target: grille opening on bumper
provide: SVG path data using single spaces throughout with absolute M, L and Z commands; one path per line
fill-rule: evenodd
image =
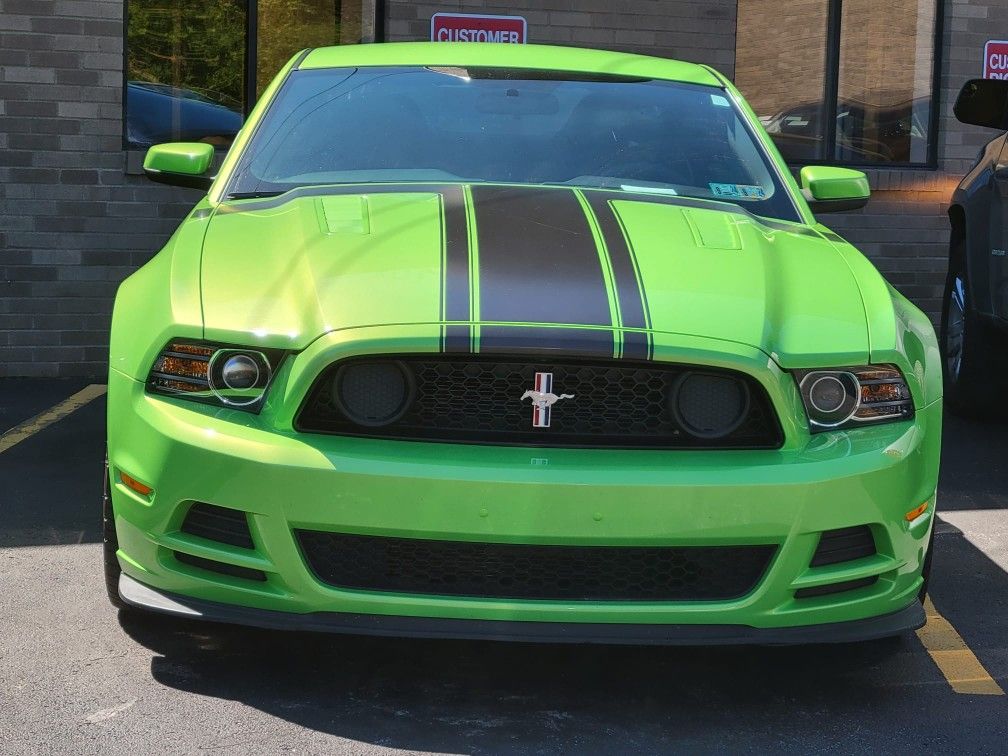
M 249 527 L 247 514 L 243 511 L 226 508 L 202 502 L 195 502 L 188 511 L 181 527 L 182 532 L 229 545 L 252 550 L 254 545 Z
M 319 580 L 334 587 L 371 591 L 490 598 L 589 601 L 659 601 L 726 600 L 744 597 L 758 585 L 777 549 L 776 545 L 677 547 L 568 546 L 462 542 L 376 537 L 297 529 L 295 535 L 308 566 Z
M 799 599 L 810 598 L 850 591 L 860 588 L 874 585 L 878 579 L 877 575 L 864 578 L 814 587 L 798 589 L 795 593 L 795 597 Z
M 264 582 L 268 579 L 266 574 L 259 570 L 237 566 L 188 554 L 174 550 L 173 554 L 176 560 L 184 564 L 207 571 L 253 581 Z
M 750 376 L 735 371 L 665 363 L 622 360 L 590 360 L 441 354 L 353 357 L 331 365 L 318 376 L 293 422 L 297 431 L 391 439 L 562 447 L 776 449 L 784 442 L 780 424 L 764 387 Z M 537 374 L 550 374 L 549 391 L 558 398 L 544 411 L 546 425 L 534 427 L 533 405 Z
M 877 551 L 875 542 L 870 526 L 863 525 L 825 531 L 821 534 L 819 543 L 810 563 L 810 567 L 818 567 L 856 560 L 862 558 L 875 555 Z

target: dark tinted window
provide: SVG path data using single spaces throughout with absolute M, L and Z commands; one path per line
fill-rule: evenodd
M 310 70 L 293 73 L 248 147 L 229 189 L 235 194 L 282 190 L 310 184 L 408 181 L 457 181 L 568 185 L 666 193 L 734 202 L 758 214 L 798 220 L 793 204 L 739 112 L 720 88 L 659 81 L 510 70 L 387 67 L 383 68 Z

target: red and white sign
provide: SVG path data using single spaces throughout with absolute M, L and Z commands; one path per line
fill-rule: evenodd
M 446 13 L 435 13 L 431 19 L 431 40 L 438 42 L 485 42 L 522 44 L 526 42 L 526 32 L 527 26 L 525 18 L 517 16 L 485 15 Z
M 986 42 L 984 49 L 984 65 L 983 78 L 988 79 L 1004 79 L 1008 78 L 1008 41 L 1003 41 L 991 40 Z

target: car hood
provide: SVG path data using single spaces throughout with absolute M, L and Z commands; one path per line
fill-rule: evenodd
M 678 334 L 718 339 L 756 347 L 786 366 L 867 362 L 869 352 L 868 326 L 858 283 L 839 251 L 813 227 L 758 219 L 733 205 L 627 192 L 480 185 L 469 187 L 384 186 L 303 189 L 274 198 L 223 203 L 216 211 L 205 236 L 200 280 L 207 338 L 300 349 L 329 331 L 382 325 L 449 323 L 439 328 L 442 349 L 521 352 L 540 349 L 647 357 Z

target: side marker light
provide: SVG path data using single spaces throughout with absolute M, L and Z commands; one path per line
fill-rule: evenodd
M 906 521 L 911 522 L 926 512 L 930 502 L 926 500 L 924 503 L 905 514 Z
M 120 471 L 119 476 L 123 484 L 132 490 L 144 496 L 149 496 L 153 491 L 154 489 L 142 483 L 124 472 Z

